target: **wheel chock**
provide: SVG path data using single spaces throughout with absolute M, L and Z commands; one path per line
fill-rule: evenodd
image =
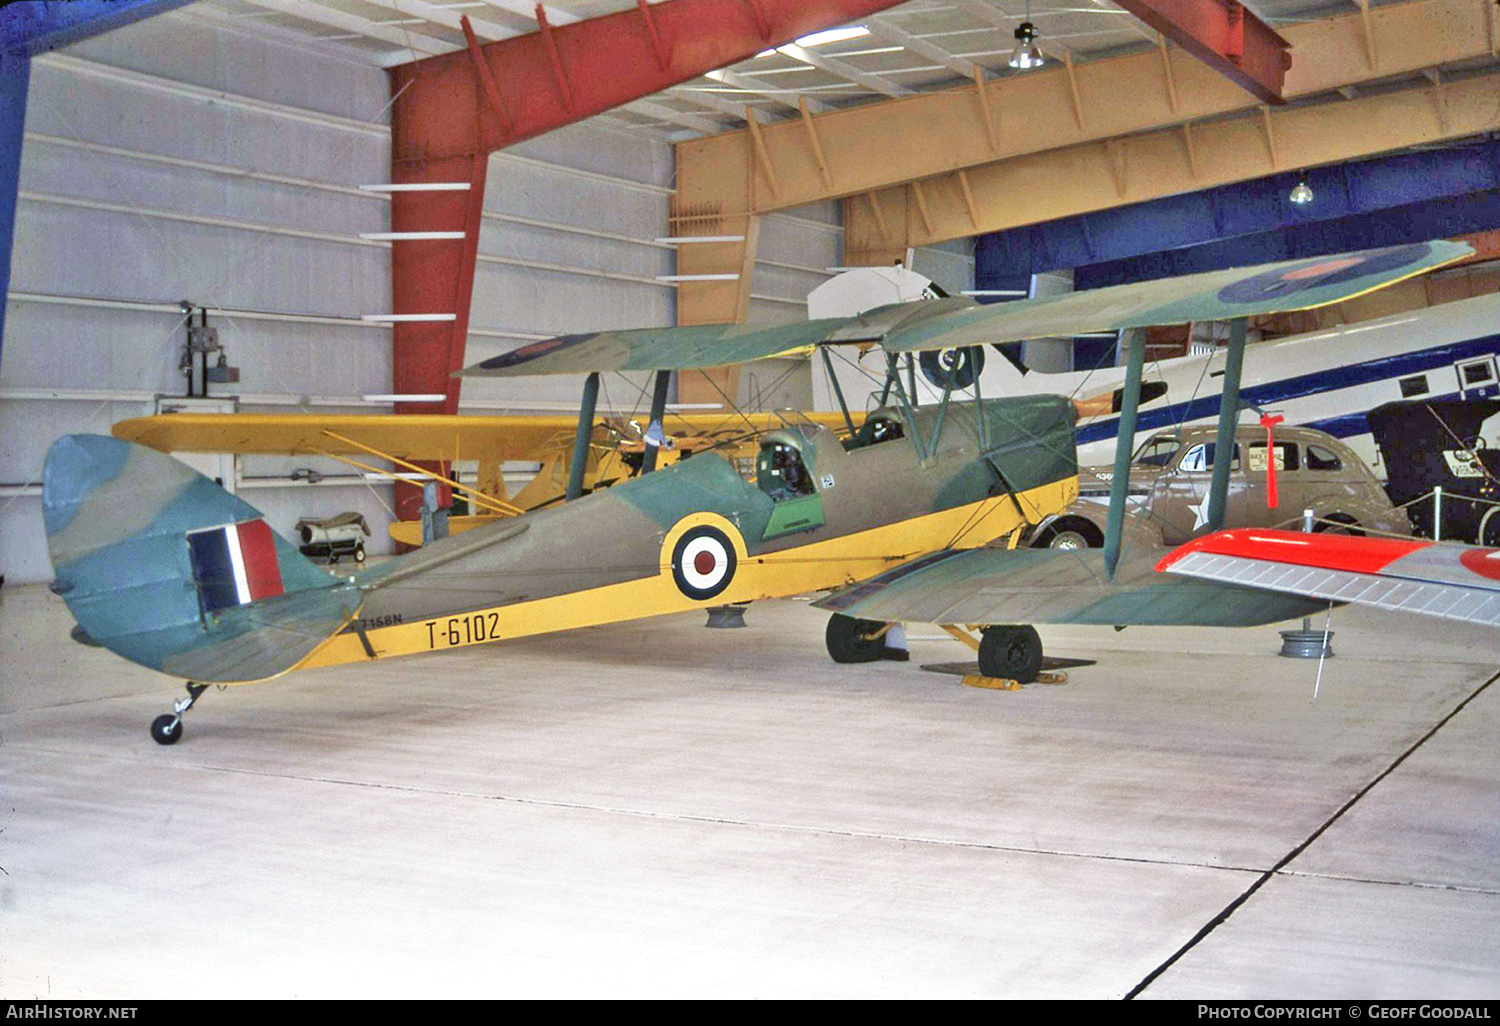
M 967 674 L 962 677 L 962 683 L 966 686 L 1005 691 L 1020 691 L 1024 686 L 1020 682 L 1012 679 L 994 678 L 978 674 Z
M 962 677 L 962 683 L 966 686 L 1005 691 L 1018 691 L 1027 686 L 1013 679 L 987 677 L 980 674 L 967 674 Z M 1035 683 L 1054 685 L 1066 684 L 1068 680 L 1067 673 L 1059 671 L 1044 671 L 1037 674 Z

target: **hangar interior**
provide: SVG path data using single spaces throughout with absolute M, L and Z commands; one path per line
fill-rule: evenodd
M 798 4 L 716 0 L 673 22 L 674 0 L 419 2 L 415 0 L 124 0 L 13 8 L 96 7 L 61 28 L 2 22 L 5 162 L 13 212 L 0 364 L 0 718 L 8 807 L 0 813 L 0 989 L 12 997 L 696 996 L 703 997 L 1486 998 L 1500 982 L 1500 806 L 1495 794 L 1493 629 L 1352 607 L 1331 612 L 1337 657 L 1324 664 L 1279 658 L 1272 629 L 1042 627 L 1049 652 L 1085 660 L 1063 685 L 994 693 L 917 667 L 973 657 L 953 638 L 913 625 L 909 660 L 839 667 L 823 655 L 823 615 L 796 598 L 754 603 L 744 631 L 704 631 L 699 611 L 379 664 L 315 670 L 205 699 L 190 745 L 158 749 L 141 728 L 181 683 L 65 638 L 73 622 L 56 594 L 42 510 L 42 461 L 58 437 L 178 408 L 212 412 L 576 414 L 585 376 L 439 378 L 435 397 L 400 362 L 433 350 L 402 307 L 401 232 L 449 229 L 398 212 L 401 166 L 438 158 L 393 147 L 400 68 L 610 17 L 638 19 L 662 66 L 730 31 L 748 38 Z M 809 292 L 851 267 L 903 267 L 985 303 L 1443 237 L 1468 242 L 1471 259 L 1375 295 L 1260 323 L 1264 338 L 1365 324 L 1500 291 L 1500 11 L 1480 0 L 1111 3 L 1106 0 L 823 1 L 798 14 L 825 28 L 584 116 L 585 91 L 628 65 L 495 64 L 518 133 L 527 104 L 570 110 L 552 126 L 484 155 L 469 305 L 457 315 L 464 364 L 559 336 L 636 327 L 805 321 Z M 385 526 L 410 507 L 388 461 L 367 472 L 322 455 L 196 457 L 286 536 L 301 518 L 356 511 L 372 525 L 371 556 L 394 551 Z M 814 359 L 793 355 L 671 379 L 672 409 L 835 410 L 829 379 Z M 1291 45 L 1272 98 L 1252 61 L 1185 47 L 1149 18 L 1186 19 L 1229 7 Z M 1029 338 L 1020 356 L 1035 371 L 1080 372 L 1116 363 L 1116 338 Z M 192 397 L 184 350 L 194 316 L 218 330 L 220 377 Z M 650 372 L 605 375 L 599 412 L 636 417 L 651 402 Z M 1154 359 L 1186 354 L 1201 338 L 1153 328 Z M 1015 68 L 1021 24 L 1032 25 L 1043 66 Z M 509 460 L 504 484 L 523 487 L 539 463 Z M 688 34 L 664 51 L 652 18 Z M 412 289 L 453 288 L 430 268 Z M 482 74 L 462 102 L 483 108 Z

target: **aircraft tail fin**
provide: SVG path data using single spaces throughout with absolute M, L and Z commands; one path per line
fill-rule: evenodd
M 268 527 L 260 512 L 168 455 L 108 436 L 70 434 L 50 447 L 44 469 L 43 508 L 49 551 L 55 571 L 54 587 L 89 638 L 123 657 L 153 669 L 207 683 L 244 683 L 286 673 L 356 616 L 363 592 L 356 585 L 318 569 Z

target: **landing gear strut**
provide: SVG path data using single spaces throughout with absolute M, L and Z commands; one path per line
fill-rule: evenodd
M 174 713 L 164 714 L 153 720 L 150 730 L 152 738 L 160 745 L 174 745 L 182 736 L 182 717 L 196 702 L 207 689 L 209 685 L 188 681 L 185 686 L 188 693 L 188 698 L 177 700 L 174 704 Z

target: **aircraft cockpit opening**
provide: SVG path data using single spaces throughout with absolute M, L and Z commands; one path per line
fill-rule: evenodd
M 888 411 L 876 411 L 869 416 L 856 434 L 852 435 L 845 443 L 846 450 L 854 451 L 905 437 L 905 429 L 901 421 Z
M 800 448 L 789 440 L 768 437 L 762 444 L 757 462 L 757 481 L 761 489 L 775 502 L 782 502 L 814 494 L 815 488 L 812 477 L 805 464 Z

